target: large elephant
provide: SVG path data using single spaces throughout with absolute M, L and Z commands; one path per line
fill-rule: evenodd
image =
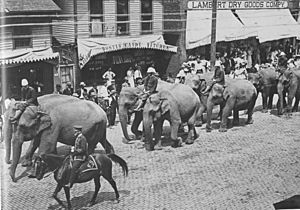
M 273 102 L 273 98 L 274 94 L 277 94 L 277 75 L 274 68 L 273 67 L 269 67 L 267 68 L 263 68 L 256 73 L 249 73 L 248 76 L 248 80 L 255 86 L 257 90 L 257 94 L 260 92 L 262 95 L 262 102 L 263 108 L 262 112 L 267 112 L 267 109 L 272 109 Z
M 118 102 L 119 106 L 119 115 L 121 126 L 123 133 L 126 142 L 133 140 L 133 137 L 128 135 L 127 126 L 128 112 L 133 112 L 133 109 L 136 108 L 139 102 L 139 97 L 142 93 L 144 86 L 139 86 L 134 88 L 130 87 L 123 87 L 120 93 Z M 138 130 L 138 128 L 143 119 L 143 115 L 142 111 L 138 112 L 135 112 L 134 120 L 133 120 L 131 128 L 132 133 L 134 134 L 136 139 L 137 139 L 141 138 L 142 134 L 142 132 Z M 158 83 L 157 87 L 157 91 L 170 88 L 172 84 L 161 80 L 159 80 Z
M 284 100 L 285 96 L 284 93 L 287 92 L 287 96 L 288 100 L 287 105 L 287 112 L 294 111 L 298 111 L 298 108 L 300 96 L 300 67 L 296 68 L 288 69 L 281 73 L 278 78 L 278 82 L 277 86 L 280 104 L 278 107 L 278 114 L 282 114 L 284 105 Z M 292 102 L 295 97 L 295 102 L 293 108 L 292 107 Z
M 57 141 L 69 145 L 74 145 L 75 140 L 73 126 L 76 125 L 83 125 L 83 133 L 86 137 L 88 141 L 88 147 L 89 153 L 93 152 L 98 142 L 100 142 L 105 149 L 107 153 L 114 153 L 114 150 L 111 144 L 106 140 L 106 132 L 107 120 L 105 112 L 96 104 L 93 102 L 79 99 L 71 96 L 51 94 L 38 97 L 39 107 L 33 106 L 27 107 L 19 119 L 18 123 L 11 124 L 9 119 L 15 114 L 16 106 L 21 102 L 12 101 L 5 115 L 6 116 L 4 133 L 4 137 L 6 144 L 6 162 L 9 162 L 11 146 L 11 142 L 12 140 L 13 149 L 12 164 L 10 170 L 10 175 L 13 181 L 15 181 L 15 172 L 21 153 L 23 141 L 33 140 L 26 154 L 25 158 L 31 162 L 31 159 L 35 150 L 39 147 L 38 155 L 56 152 Z
M 211 125 L 211 119 L 213 107 L 216 104 L 220 104 L 223 108 L 221 120 L 221 125 L 219 131 L 222 132 L 227 132 L 227 123 L 229 115 L 233 112 L 234 125 L 239 124 L 239 115 L 238 111 L 248 109 L 248 118 L 247 123 L 249 124 L 253 123 L 252 115 L 256 100 L 257 96 L 257 92 L 255 87 L 250 81 L 237 79 L 230 79 L 228 78 L 225 86 L 217 84 L 213 86 L 209 94 L 207 101 L 207 122 L 206 129 L 208 133 L 212 130 Z
M 157 93 L 153 94 L 148 98 L 144 107 L 143 114 L 143 121 L 145 136 L 145 148 L 150 151 L 154 149 L 154 145 L 152 135 L 152 125 L 154 125 L 154 136 L 157 143 L 156 148 L 159 149 L 161 148 L 161 137 L 163 124 L 164 120 L 168 120 L 170 122 L 171 130 L 171 134 L 172 146 L 175 147 L 180 146 L 181 142 L 181 139 L 177 137 L 180 124 L 187 122 L 189 130 L 188 137 L 186 141 L 187 144 L 192 144 L 197 137 L 196 131 L 194 125 L 199 111 L 200 105 L 200 101 L 197 95 L 192 88 L 182 84 L 173 84 L 171 89 L 166 90 L 162 90 Z

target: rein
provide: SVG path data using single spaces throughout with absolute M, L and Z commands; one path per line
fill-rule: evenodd
M 44 174 L 43 178 L 47 178 L 49 176 L 53 173 L 57 171 L 58 169 L 58 167 L 52 171 L 48 172 L 50 173 L 45 176 Z

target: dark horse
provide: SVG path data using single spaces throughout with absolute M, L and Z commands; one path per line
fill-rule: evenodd
M 93 196 L 91 200 L 87 206 L 91 206 L 95 204 L 95 200 L 99 191 L 100 187 L 100 176 L 103 176 L 111 185 L 115 191 L 117 203 L 119 200 L 119 193 L 117 189 L 116 183 L 112 177 L 112 161 L 118 163 L 122 168 L 124 176 L 128 176 L 128 170 L 127 163 L 120 157 L 114 154 L 92 154 L 93 158 L 89 157 L 88 160 L 83 163 L 80 168 L 75 183 L 81 183 L 89 181 L 94 179 L 95 187 L 95 191 Z M 57 182 L 56 188 L 53 194 L 54 199 L 61 205 L 64 206 L 61 200 L 57 197 L 58 191 L 59 193 L 63 187 L 64 189 L 68 205 L 68 209 L 71 209 L 70 194 L 70 189 L 64 186 L 69 182 L 70 171 L 71 167 L 71 157 L 70 155 L 66 157 L 53 154 L 45 154 L 35 160 L 36 172 L 36 178 L 41 181 L 47 169 L 53 171 L 54 171 L 54 177 Z M 96 163 L 91 169 L 91 164 Z

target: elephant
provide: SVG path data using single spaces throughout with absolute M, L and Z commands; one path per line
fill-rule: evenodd
M 184 84 L 190 87 L 196 92 L 199 97 L 201 106 L 200 105 L 199 116 L 197 116 L 196 126 L 201 126 L 203 122 L 203 114 L 207 109 L 207 101 L 208 95 L 205 95 L 201 93 L 206 89 L 207 83 L 213 77 L 213 73 L 211 72 L 204 74 L 197 74 L 193 75 L 191 74 L 187 76 Z M 220 106 L 220 110 L 219 115 L 220 117 L 222 113 L 222 106 Z
M 234 125 L 239 125 L 239 115 L 238 111 L 248 109 L 248 117 L 247 124 L 253 123 L 252 115 L 255 104 L 257 97 L 257 92 L 255 87 L 250 81 L 237 79 L 229 79 L 228 77 L 225 86 L 219 84 L 215 84 L 212 88 L 207 99 L 207 118 L 206 131 L 209 132 L 212 130 L 211 125 L 211 119 L 213 106 L 216 104 L 221 104 L 222 110 L 221 125 L 219 131 L 222 132 L 227 132 L 227 126 L 228 116 L 233 112 L 233 121 Z
M 98 142 L 104 147 L 107 153 L 114 153 L 114 148 L 106 138 L 106 132 L 107 118 L 105 113 L 98 105 L 91 101 L 81 100 L 77 98 L 70 96 L 54 94 L 44 95 L 45 96 L 38 97 L 39 106 L 31 106 L 27 107 L 17 122 L 12 124 L 9 119 L 15 114 L 16 108 L 20 102 L 14 101 L 11 102 L 8 109 L 5 114 L 4 138 L 6 145 L 6 162 L 9 163 L 11 146 L 11 142 L 13 146 L 12 164 L 10 170 L 10 176 L 15 183 L 15 173 L 21 154 L 23 142 L 32 140 L 29 148 L 25 156 L 27 163 L 30 163 L 34 152 L 39 146 L 38 155 L 41 155 L 51 153 L 56 153 L 56 146 L 58 141 L 67 145 L 74 145 L 75 139 L 73 125 L 83 125 L 83 133 L 88 141 L 88 152 L 92 154 Z
M 200 102 L 199 98 L 193 89 L 183 84 L 173 84 L 171 89 L 166 90 L 162 90 L 157 93 L 153 94 L 148 98 L 144 107 L 143 114 L 143 124 L 145 135 L 145 149 L 149 151 L 156 149 L 161 149 L 161 137 L 163 124 L 164 120 L 169 120 L 171 128 L 171 133 L 172 147 L 176 147 L 181 146 L 182 140 L 177 137 L 178 133 L 179 126 L 183 123 L 187 122 L 189 130 L 188 136 L 185 144 L 192 144 L 197 137 L 197 134 L 194 126 L 199 110 L 200 106 Z M 154 136 L 157 143 L 154 148 L 151 125 L 154 125 Z
M 298 110 L 299 101 L 300 97 L 300 67 L 295 67 L 297 68 L 290 68 L 281 73 L 280 74 L 278 78 L 278 82 L 277 86 L 280 104 L 278 110 L 278 114 L 282 114 L 283 113 L 284 101 L 285 96 L 284 94 L 286 90 L 287 94 L 287 99 L 288 99 L 286 108 L 288 113 L 290 113 L 290 111 L 297 112 Z M 292 107 L 292 102 L 295 97 L 295 102 L 293 108 Z
M 128 112 L 133 112 L 133 109 L 136 108 L 139 102 L 139 97 L 143 92 L 143 90 L 144 86 L 139 86 L 134 88 L 132 87 L 123 87 L 120 93 L 118 102 L 119 106 L 119 115 L 121 126 L 125 139 L 122 140 L 125 144 L 134 139 L 133 137 L 128 135 L 127 126 Z M 135 112 L 134 120 L 133 120 L 131 128 L 132 133 L 135 135 L 135 139 L 140 139 L 142 136 L 142 132 L 138 130 L 138 128 L 143 119 L 143 112 L 141 111 L 139 112 Z M 161 80 L 158 80 L 157 91 L 170 88 L 172 84 Z
M 266 67 L 268 68 L 264 68 L 260 69 L 257 73 L 249 73 L 248 76 L 248 80 L 256 87 L 257 93 L 258 95 L 259 91 L 262 95 L 262 102 L 263 108 L 262 112 L 267 112 L 267 109 L 272 109 L 273 102 L 273 98 L 274 94 L 277 94 L 277 74 L 274 68 L 272 67 Z

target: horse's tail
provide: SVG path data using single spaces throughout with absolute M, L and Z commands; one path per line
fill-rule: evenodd
M 122 158 L 115 154 L 107 154 L 108 157 L 114 162 L 119 164 L 122 168 L 123 174 L 124 176 L 128 176 L 128 167 L 126 161 L 122 159 Z

